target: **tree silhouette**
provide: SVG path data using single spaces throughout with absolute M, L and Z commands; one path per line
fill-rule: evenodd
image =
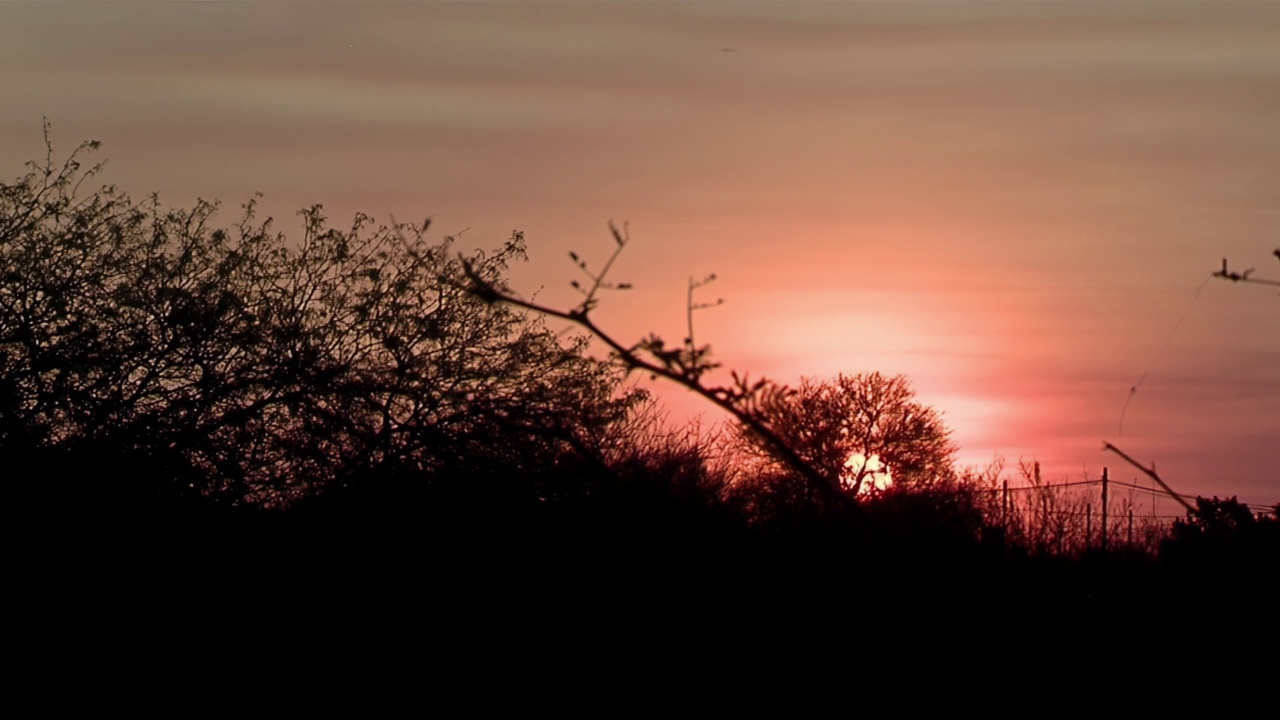
M 855 494 L 870 488 L 873 480 L 887 475 L 894 484 L 917 487 L 952 477 L 955 448 L 937 411 L 913 400 L 915 394 L 904 375 L 867 374 L 841 375 L 832 380 L 822 381 L 805 378 L 793 394 L 771 407 L 766 419 L 777 435 L 807 462 L 828 474 L 838 476 L 846 490 Z M 759 440 L 748 428 L 740 427 L 740 436 L 750 445 L 759 446 Z

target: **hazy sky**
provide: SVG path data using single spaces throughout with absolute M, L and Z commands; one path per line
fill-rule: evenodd
M 967 462 L 1037 457 L 1054 481 L 1098 475 L 1105 464 L 1122 480 L 1138 475 L 1100 447 L 1113 440 L 1184 492 L 1280 501 L 1280 292 L 1267 286 L 1203 281 L 1222 261 L 1280 280 L 1280 43 L 1280 3 L 1175 2 L 705 2 L 341 3 L 337 2 L 0 3 L 0 173 L 10 180 L 41 153 L 41 115 L 49 116 L 58 148 L 100 138 L 110 180 L 138 197 L 157 190 L 169 204 L 218 197 L 233 211 L 256 190 L 287 232 L 298 227 L 291 213 L 317 201 L 343 224 L 358 210 L 408 221 L 430 215 L 441 234 L 464 229 L 470 243 L 495 247 L 515 228 L 526 231 L 532 261 L 514 273 L 516 287 L 554 305 L 572 303 L 570 248 L 599 263 L 611 249 L 607 220 L 629 221 L 633 240 L 615 270 L 638 289 L 604 298 L 599 321 L 628 341 L 654 330 L 675 342 L 684 336 L 684 287 L 689 276 L 720 275 L 703 299 L 725 298 L 725 305 L 699 314 L 697 331 L 726 366 L 787 380 L 872 370 L 909 375 L 921 399 L 943 411 Z M 677 417 L 707 409 L 682 391 L 663 395 Z M 1117 425 L 1129 389 L 1148 370 L 1127 412 L 1122 438 Z

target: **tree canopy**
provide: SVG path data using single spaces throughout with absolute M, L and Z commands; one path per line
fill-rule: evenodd
M 804 379 L 794 391 L 770 405 L 764 419 L 778 436 L 807 462 L 827 476 L 840 478 L 842 486 L 855 494 L 864 491 L 877 476 L 888 475 L 896 485 L 916 486 L 950 478 L 953 472 L 953 458 L 956 448 L 937 410 L 915 401 L 915 394 L 904 375 L 861 374 L 841 375 L 831 380 Z M 768 451 L 749 430 L 741 429 L 742 437 L 762 450 Z

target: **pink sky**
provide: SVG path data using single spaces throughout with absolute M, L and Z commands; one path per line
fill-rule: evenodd
M 720 275 L 705 297 L 727 303 L 698 316 L 698 334 L 727 366 L 785 380 L 875 370 L 909 375 L 922 400 L 944 411 L 967 462 L 1038 457 L 1055 480 L 1112 468 L 1116 478 L 1137 475 L 1100 448 L 1109 439 L 1158 469 L 1182 492 L 1233 495 L 1252 502 L 1280 501 L 1280 299 L 1275 288 L 1215 281 L 1193 294 L 1224 256 L 1265 278 L 1280 275 L 1280 65 L 1280 3 L 728 3 L 255 3 L 0 3 L 0 155 L 11 178 L 40 153 L 40 116 L 48 115 L 61 149 L 91 137 L 103 141 L 109 180 L 139 197 L 153 191 L 174 205 L 216 196 L 233 209 L 257 190 L 288 231 L 294 210 L 319 201 L 342 223 L 358 210 L 404 220 L 431 216 L 441 233 L 465 229 L 468 242 L 493 247 L 518 227 L 529 239 L 531 262 L 514 272 L 515 286 L 552 304 L 572 303 L 570 248 L 599 262 L 612 249 L 605 222 L 629 220 L 634 239 L 615 271 L 638 289 L 605 298 L 599 321 L 629 341 L 652 330 L 678 341 L 688 276 Z M 663 394 L 677 416 L 706 409 L 681 391 Z M 1130 385 L 1150 371 L 1128 410 L 1122 438 L 1116 428 Z

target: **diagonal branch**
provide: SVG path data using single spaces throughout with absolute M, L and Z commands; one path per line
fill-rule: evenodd
M 461 264 L 468 283 L 464 289 L 485 302 L 507 304 L 578 325 L 607 345 L 628 372 L 638 370 L 649 373 L 655 379 L 660 377 L 688 389 L 724 410 L 767 443 L 780 459 L 820 491 L 846 506 L 856 506 L 856 500 L 843 491 L 838 477 L 828 477 L 802 458 L 768 426 L 761 416 L 759 405 L 768 404 L 785 395 L 786 390 L 763 380 L 750 383 L 745 375 L 731 374 L 734 382 L 730 387 L 708 387 L 701 382 L 702 374 L 716 366 L 706 359 L 709 349 L 692 349 L 690 340 L 683 349 L 666 350 L 660 338 L 652 336 L 630 347 L 620 343 L 592 320 L 590 313 L 595 306 L 595 292 L 602 287 L 616 287 L 604 284 L 604 277 L 629 239 L 611 224 L 617 247 L 589 291 L 584 291 L 586 299 L 572 310 L 561 310 L 525 300 L 489 282 L 463 257 Z M 625 289 L 629 285 L 619 284 L 616 289 Z M 651 355 L 653 359 L 643 357 L 642 352 Z

